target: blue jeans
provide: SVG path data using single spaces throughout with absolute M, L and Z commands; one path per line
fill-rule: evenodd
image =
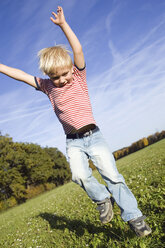
M 121 216 L 124 221 L 128 221 L 134 218 L 142 216 L 141 212 L 137 206 L 137 202 L 134 196 L 130 190 L 125 183 L 123 176 L 118 172 L 114 158 L 112 154 L 109 149 L 108 145 L 104 139 L 101 132 L 97 131 L 89 136 L 77 139 L 66 139 L 66 149 L 72 175 L 72 180 L 83 188 L 91 199 L 95 202 L 101 201 L 106 198 L 110 198 L 110 193 L 121 210 Z M 88 163 L 88 159 L 91 159 L 94 164 L 99 172 L 106 183 L 107 187 L 97 181 L 95 177 L 92 176 L 92 171 Z

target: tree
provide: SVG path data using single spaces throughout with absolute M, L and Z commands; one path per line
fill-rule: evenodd
M 71 174 L 69 166 L 64 155 L 56 148 L 42 148 L 38 145 L 34 144 L 13 142 L 13 140 L 8 135 L 4 136 L 0 133 L 0 202 L 6 202 L 5 206 L 11 206 L 24 201 L 28 198 L 42 192 L 47 189 L 50 189 L 56 186 L 63 184 L 71 179 Z
M 69 166 L 65 157 L 57 148 L 48 148 L 48 147 L 44 149 L 47 154 L 49 154 L 50 157 L 53 164 L 53 173 L 50 179 L 49 178 L 49 182 L 54 182 L 56 185 L 57 186 L 65 183 L 71 180 L 71 172 Z

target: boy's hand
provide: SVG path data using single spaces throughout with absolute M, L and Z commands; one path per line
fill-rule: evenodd
M 64 14 L 62 7 L 58 6 L 57 10 L 57 14 L 54 12 L 52 12 L 52 14 L 54 17 L 55 18 L 52 17 L 50 18 L 53 23 L 57 25 L 61 26 L 65 23 L 65 19 Z
M 53 12 L 52 13 L 53 17 L 50 18 L 52 22 L 60 27 L 68 40 L 73 52 L 74 58 L 74 64 L 80 69 L 84 68 L 85 66 L 84 56 L 83 54 L 82 47 L 78 39 L 75 34 L 72 30 L 67 22 L 66 22 L 62 7 L 58 6 L 57 10 L 57 14 Z

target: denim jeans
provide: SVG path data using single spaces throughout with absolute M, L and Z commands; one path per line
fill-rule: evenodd
M 101 201 L 106 198 L 110 198 L 110 193 L 121 210 L 121 216 L 124 221 L 128 221 L 134 218 L 142 216 L 141 212 L 137 206 L 137 202 L 134 196 L 130 190 L 127 186 L 123 177 L 118 171 L 116 165 L 114 158 L 107 144 L 99 130 L 91 135 L 82 138 L 74 139 L 66 139 L 66 147 L 67 155 L 71 170 L 72 174 L 72 180 L 83 188 L 91 199 L 95 202 Z M 94 164 L 104 180 L 107 186 L 100 184 L 97 180 L 92 174 L 92 170 L 89 166 L 88 161 L 90 158 Z

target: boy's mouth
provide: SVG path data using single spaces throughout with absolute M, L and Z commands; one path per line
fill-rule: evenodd
M 62 82 L 64 83 L 60 83 L 58 87 L 62 87 L 66 85 L 68 82 Z

